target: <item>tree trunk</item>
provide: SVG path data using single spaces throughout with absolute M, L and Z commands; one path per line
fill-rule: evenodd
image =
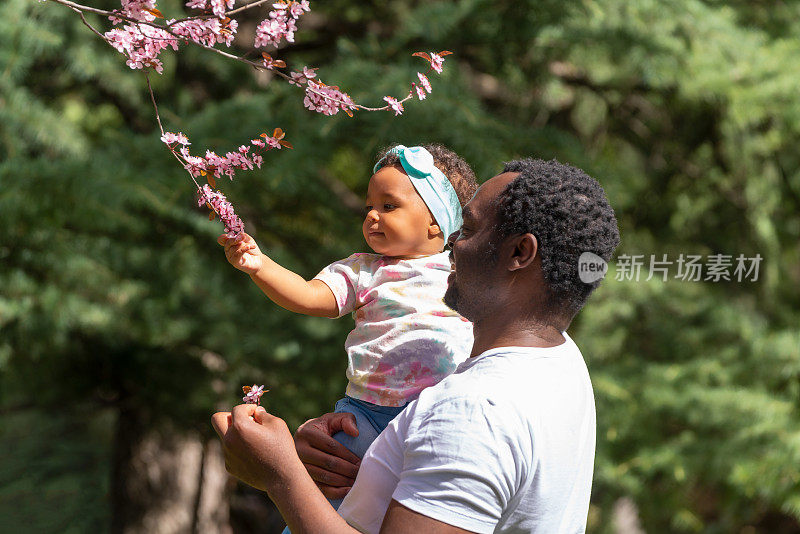
M 111 488 L 112 512 L 112 533 L 117 534 L 179 534 L 231 533 L 228 500 L 231 487 L 218 440 L 214 439 L 204 441 L 199 434 L 174 429 L 157 430 L 144 423 L 141 414 L 129 409 L 121 409 L 115 437 Z

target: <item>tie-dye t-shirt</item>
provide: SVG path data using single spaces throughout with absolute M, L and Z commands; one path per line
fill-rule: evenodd
M 468 357 L 473 343 L 472 324 L 445 305 L 442 300 L 447 286 L 447 278 L 451 271 L 447 252 L 414 259 L 398 259 L 375 254 L 359 253 L 327 266 L 315 277 L 330 287 L 338 303 L 339 317 L 353 312 L 355 327 L 348 336 L 345 345 L 348 356 L 347 376 L 349 381 L 346 394 L 354 398 L 382 406 L 401 406 L 416 398 L 423 389 L 437 383 L 454 371 L 458 364 Z

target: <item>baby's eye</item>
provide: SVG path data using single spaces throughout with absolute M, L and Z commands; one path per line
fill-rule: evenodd
M 368 205 L 363 208 L 363 213 L 365 217 L 373 208 L 372 206 Z
M 385 204 L 384 205 L 384 209 L 387 210 L 392 210 L 396 208 L 396 206 L 392 204 L 388 203 L 387 203 Z

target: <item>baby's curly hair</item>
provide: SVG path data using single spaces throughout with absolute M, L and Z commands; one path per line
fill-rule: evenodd
M 615 215 L 600 184 L 580 169 L 551 160 L 525 159 L 505 163 L 504 172 L 515 172 L 519 174 L 497 198 L 497 226 L 495 230 L 496 244 L 507 236 L 530 233 L 537 238 L 543 273 L 550 293 L 550 307 L 565 307 L 573 315 L 581 309 L 593 291 L 599 286 L 600 280 L 590 283 L 581 282 L 578 270 L 579 258 L 583 252 L 592 252 L 607 262 L 620 241 L 619 232 Z
M 438 144 L 421 145 L 433 155 L 434 165 L 450 180 L 462 207 L 472 198 L 478 187 L 476 176 L 469 164 L 455 153 L 442 145 Z M 377 157 L 377 161 L 382 161 L 382 166 L 394 166 L 402 168 L 399 157 L 395 154 L 387 154 L 389 150 L 396 146 L 396 143 L 380 151 Z

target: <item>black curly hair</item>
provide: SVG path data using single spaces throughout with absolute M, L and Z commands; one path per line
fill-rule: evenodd
M 548 284 L 550 309 L 566 309 L 573 315 L 582 308 L 593 291 L 599 286 L 600 280 L 590 283 L 580 281 L 578 269 L 579 258 L 583 252 L 592 252 L 607 262 L 620 241 L 619 232 L 615 215 L 600 184 L 580 169 L 551 160 L 523 159 L 505 163 L 504 172 L 520 173 L 518 177 L 511 181 L 497 199 L 497 225 L 495 229 L 495 245 L 508 236 L 530 233 L 536 236 L 544 278 Z
M 478 187 L 476 176 L 469 164 L 454 152 L 439 144 L 428 144 L 422 145 L 433 156 L 434 164 L 449 180 L 453 186 L 462 207 L 472 198 Z M 398 144 L 394 144 L 384 149 L 377 155 L 377 161 L 382 161 L 382 166 L 395 166 L 401 168 L 399 155 L 386 153 Z

